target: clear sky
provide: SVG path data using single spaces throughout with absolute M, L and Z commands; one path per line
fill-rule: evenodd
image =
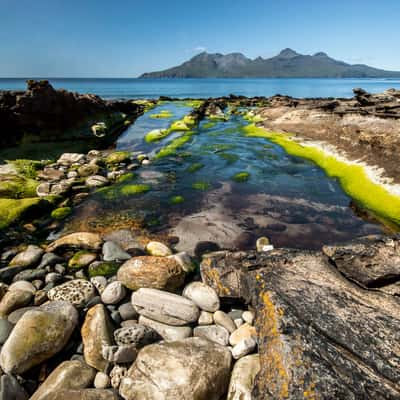
M 400 0 L 195 0 L 9 0 L 0 0 L 0 77 L 134 77 L 142 73 L 167 68 L 179 64 L 204 49 L 210 52 L 241 52 L 252 58 L 259 56 L 271 57 L 287 46 L 305 55 L 325 50 L 332 57 L 352 63 L 364 63 L 377 67 L 400 71 L 400 25 Z

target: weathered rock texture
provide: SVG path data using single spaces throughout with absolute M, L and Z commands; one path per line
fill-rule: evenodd
M 225 297 L 240 297 L 252 303 L 257 312 L 256 327 L 258 332 L 261 369 L 257 377 L 253 395 L 255 399 L 334 399 L 400 399 L 400 350 L 399 343 L 400 301 L 398 297 L 384 293 L 385 280 L 380 280 L 380 275 L 385 278 L 393 252 L 399 245 L 399 239 L 383 240 L 372 238 L 369 245 L 354 244 L 345 246 L 347 260 L 352 266 L 350 275 L 341 265 L 343 259 L 338 257 L 344 247 L 330 248 L 331 257 L 319 252 L 282 249 L 267 253 L 240 252 L 236 253 L 222 252 L 209 256 L 203 261 L 201 269 L 204 280 Z M 373 266 L 373 282 L 381 282 L 380 290 L 364 287 L 365 270 L 369 268 L 366 261 Z

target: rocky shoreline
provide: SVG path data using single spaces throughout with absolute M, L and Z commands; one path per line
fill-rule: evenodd
M 0 166 L 0 224 L 1 228 L 0 309 L 0 400 L 123 399 L 216 399 L 240 400 L 261 399 L 400 399 L 400 354 L 398 329 L 400 322 L 400 240 L 398 236 L 372 236 L 349 243 L 327 246 L 318 251 L 275 249 L 266 237 L 260 237 L 253 251 L 217 250 L 215 243 L 201 242 L 194 248 L 179 253 L 173 240 L 142 236 L 129 229 L 115 229 L 102 233 L 77 231 L 52 235 L 62 228 L 64 219 L 95 191 L 110 196 L 145 193 L 148 188 L 143 184 L 125 184 L 130 176 L 154 161 L 145 153 L 105 150 L 100 147 L 87 153 L 65 153 L 53 162 L 21 160 L 12 161 Z M 193 111 L 164 131 L 150 132 L 148 141 L 181 129 L 190 138 L 190 128 L 206 117 L 212 121 L 226 118 L 226 107 L 234 105 L 233 112 L 241 112 L 240 107 L 253 107 L 243 116 L 253 125 L 271 130 L 298 134 L 305 139 L 324 140 L 349 156 L 383 168 L 386 176 L 396 178 L 398 116 L 400 97 L 398 92 L 390 91 L 383 95 L 373 95 L 357 90 L 355 99 L 320 99 L 300 100 L 279 96 L 251 99 L 234 96 L 193 102 Z M 130 107 L 132 120 L 155 102 L 106 104 L 100 98 L 76 95 L 73 102 L 91 104 L 93 110 L 121 111 L 121 107 Z M 30 83 L 30 98 L 38 91 L 59 95 L 45 83 Z M 156 154 L 173 154 L 180 147 L 179 141 Z M 23 118 L 13 127 L 35 123 L 34 112 L 29 119 Z M 83 120 L 70 114 L 71 126 Z M 19 96 L 18 108 L 26 101 L 26 93 Z M 67 129 L 63 124 L 56 128 L 63 135 Z M 9 94 L 2 94 L 0 106 Z

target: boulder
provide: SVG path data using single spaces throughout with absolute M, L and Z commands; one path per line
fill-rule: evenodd
M 198 307 L 205 311 L 214 312 L 218 310 L 220 306 L 220 302 L 217 294 L 215 290 L 201 282 L 193 282 L 186 286 L 183 292 L 183 296 L 188 298 L 194 302 Z
M 154 289 L 142 288 L 132 294 L 131 303 L 138 313 L 156 321 L 175 326 L 187 325 L 188 324 L 197 321 L 199 314 L 199 309 L 192 301 L 181 296 L 166 292 Z
M 25 313 L 17 323 L 0 352 L 0 367 L 7 373 L 21 374 L 51 357 L 59 352 L 65 346 L 69 339 L 78 322 L 78 314 L 75 308 L 69 302 L 52 302 Z
M 102 242 L 100 235 L 94 233 L 84 232 L 76 232 L 71 234 L 64 236 L 51 243 L 46 250 L 48 252 L 52 252 L 60 248 L 66 247 L 71 248 L 76 248 L 92 250 L 97 250 L 101 248 Z
M 82 389 L 89 387 L 92 383 L 95 377 L 96 371 L 83 362 L 76 360 L 72 361 L 65 361 L 58 365 L 34 393 L 30 399 L 31 400 L 41 400 L 45 399 L 47 395 L 61 390 Z
M 43 398 L 43 400 L 119 400 L 118 395 L 113 390 L 95 389 L 81 389 L 79 390 L 62 390 L 50 393 Z
M 230 376 L 231 356 L 229 349 L 201 338 L 188 338 L 179 341 L 171 342 L 163 342 L 145 347 L 139 354 L 135 362 L 129 370 L 127 376 L 123 378 L 119 390 L 122 397 L 126 400 L 152 400 L 156 399 L 171 400 L 181 399 L 190 400 L 206 399 L 211 400 L 219 400 L 227 390 Z
M 228 391 L 227 400 L 252 400 L 252 392 L 254 385 L 256 377 L 260 369 L 260 362 L 258 354 L 254 354 L 242 358 L 235 363 L 232 373 Z
M 118 271 L 117 278 L 123 285 L 132 290 L 136 290 L 142 288 L 152 288 L 173 291 L 182 286 L 184 282 L 185 272 L 177 262 L 176 260 L 162 257 L 144 256 L 137 257 L 134 257 L 123 264 Z
M 113 345 L 113 331 L 110 319 L 106 308 L 101 304 L 97 304 L 88 310 L 81 330 L 85 361 L 90 366 L 103 373 L 107 366 L 107 362 L 102 355 L 102 345 Z

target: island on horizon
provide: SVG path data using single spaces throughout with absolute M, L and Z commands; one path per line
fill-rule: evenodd
M 400 78 L 400 71 L 388 71 L 361 64 L 349 64 L 332 58 L 323 52 L 318 52 L 312 55 L 303 55 L 287 47 L 277 55 L 267 59 L 260 57 L 253 59 L 248 58 L 241 53 L 231 53 L 227 54 L 202 52 L 180 65 L 165 70 L 145 73 L 139 78 Z

